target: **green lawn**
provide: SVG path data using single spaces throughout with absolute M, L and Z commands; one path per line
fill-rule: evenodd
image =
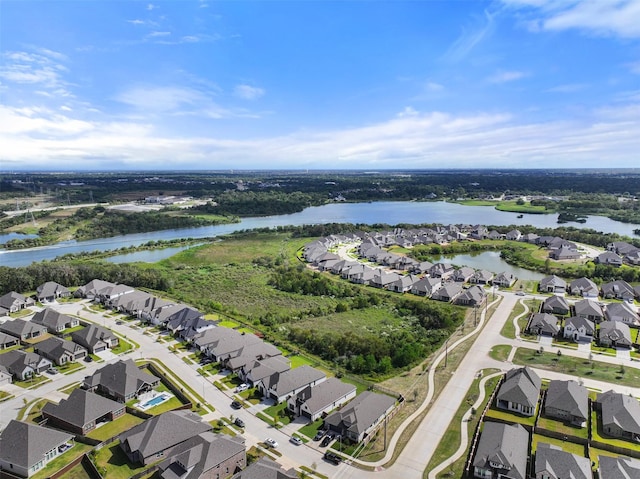
M 231 320 L 226 319 L 219 322 L 218 326 L 222 327 L 233 328 L 231 329 L 238 327 L 240 324 L 236 322 Z
M 301 435 L 305 436 L 310 439 L 313 439 L 324 422 L 322 418 L 320 418 L 313 422 L 301 427 L 298 431 Z
M 566 452 L 570 453 L 575 454 L 581 457 L 585 457 L 585 446 L 579 444 L 552 438 L 544 436 L 538 434 L 534 434 L 532 442 L 532 455 L 537 449 L 538 442 L 542 442 L 554 445 L 562 448 Z
M 14 381 L 13 384 L 20 387 L 34 389 L 50 381 L 50 379 L 43 375 L 38 375 L 30 379 L 23 381 Z
M 500 333 L 503 337 L 511 339 L 515 339 L 515 328 L 513 323 L 513 319 L 517 316 L 521 314 L 525 311 L 524 305 L 520 302 L 518 302 L 512 311 L 507 320 Z
M 109 479 L 128 479 L 132 476 L 145 470 L 149 466 L 142 466 L 129 463 L 127 456 L 122 450 L 119 445 L 119 441 L 117 440 L 96 451 L 95 458 L 95 463 L 102 476 Z
M 286 425 L 291 421 L 290 417 L 286 414 L 287 402 L 283 400 L 283 402 L 267 408 L 262 412 L 269 417 L 273 418 L 274 421 L 280 422 Z
M 131 350 L 134 349 L 134 345 L 128 340 L 125 340 L 125 339 L 121 337 L 117 339 L 119 339 L 119 343 L 116 347 L 111 350 L 113 354 L 119 355 Z
M 84 366 L 81 362 L 77 361 L 73 362 L 68 362 L 61 366 L 57 366 L 56 369 L 61 373 L 65 374 L 70 374 L 76 371 L 84 368 Z
M 610 444 L 614 446 L 640 452 L 640 444 L 607 436 L 603 434 L 602 429 L 601 417 L 594 411 L 592 411 L 591 418 L 591 426 L 592 440 L 598 441 L 603 443 Z
M 492 406 L 487 412 L 486 417 L 489 418 L 494 418 L 505 421 L 511 423 L 517 423 L 525 425 L 533 426 L 535 423 L 535 415 L 530 417 L 517 414 L 504 410 L 498 409 Z
M 306 365 L 314 367 L 316 366 L 316 363 L 308 358 L 305 357 L 300 355 L 295 355 L 287 357 L 291 362 L 291 369 L 293 369 L 303 365 Z
M 64 474 L 64 475 L 60 476 L 60 479 L 92 479 L 88 472 L 80 462 L 78 464 Z
M 538 426 L 543 428 L 563 434 L 566 436 L 574 436 L 585 439 L 588 439 L 588 428 L 587 426 L 581 428 L 568 425 L 560 421 L 550 418 L 546 418 L 541 415 L 538 420 Z
M 143 419 L 133 415 L 126 413 L 115 421 L 111 421 L 96 429 L 95 429 L 88 434 L 88 437 L 104 441 L 105 440 L 115 436 L 130 429 L 135 426 L 143 422 Z
M 552 213 L 551 211 L 546 210 L 545 206 L 532 206 L 530 202 L 526 202 L 521 205 L 517 204 L 517 200 L 500 201 L 495 207 L 496 209 L 501 211 L 521 213 L 537 214 Z
M 497 345 L 493 346 L 489 353 L 489 356 L 494 359 L 500 361 L 506 361 L 513 346 L 507 345 Z
M 69 449 L 49 463 L 46 467 L 36 473 L 31 479 L 46 479 L 78 457 L 88 452 L 92 449 L 92 446 L 79 443 L 74 443 L 73 447 Z

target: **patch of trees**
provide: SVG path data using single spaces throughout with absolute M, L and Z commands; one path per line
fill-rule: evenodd
M 274 190 L 266 191 L 228 191 L 214 197 L 217 205 L 209 204 L 194 207 L 193 210 L 213 214 L 245 216 L 262 216 L 297 213 L 310 206 L 319 205 L 325 203 L 325 197 L 296 191 L 290 193 Z

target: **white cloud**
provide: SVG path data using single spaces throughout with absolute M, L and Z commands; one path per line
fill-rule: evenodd
M 264 95 L 265 91 L 264 89 L 246 84 L 240 84 L 235 86 L 234 91 L 234 96 L 247 100 L 253 100 L 259 98 Z
M 444 86 L 441 84 L 434 82 L 430 82 L 432 81 L 426 83 L 425 88 L 427 91 L 436 92 L 444 90 Z
M 586 89 L 589 85 L 582 83 L 573 83 L 571 84 L 565 84 L 554 86 L 544 91 L 554 93 L 571 93 L 581 91 Z
M 0 67 L 0 78 L 12 83 L 40 85 L 41 88 L 61 88 L 65 83 L 62 78 L 62 74 L 67 71 L 67 68 L 57 60 L 66 58 L 63 54 L 45 49 L 36 49 L 39 53 L 20 51 L 21 52 L 11 51 L 2 53 L 3 63 Z
M 529 75 L 525 72 L 517 71 L 502 71 L 493 75 L 487 79 L 491 83 L 505 83 L 521 79 Z
M 138 19 L 134 19 L 132 20 L 127 20 L 127 22 L 132 24 L 135 25 L 144 25 L 146 22 L 144 20 Z
M 151 11 L 157 8 L 157 6 L 151 3 L 148 3 L 146 9 L 149 11 Z
M 171 35 L 171 32 L 167 31 L 152 31 L 154 32 L 150 32 L 147 36 L 151 38 L 158 37 L 163 37 Z
M 576 29 L 596 35 L 615 36 L 623 38 L 640 38 L 640 0 L 594 0 L 590 1 L 574 0 L 501 0 L 508 6 L 521 9 L 529 15 L 529 26 L 533 31 L 547 30 L 558 31 L 572 29 Z
M 464 28 L 460 35 L 456 40 L 449 48 L 443 57 L 450 61 L 456 62 L 461 60 L 465 57 L 480 43 L 487 37 L 491 35 L 495 28 L 495 18 L 498 12 L 491 12 L 485 9 L 483 18 L 476 19 L 475 25 L 470 28 Z

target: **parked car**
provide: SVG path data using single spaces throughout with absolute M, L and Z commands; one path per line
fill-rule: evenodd
M 47 368 L 46 372 L 51 375 L 55 375 L 58 374 L 58 370 L 52 367 L 48 369 Z
M 249 385 L 245 383 L 241 383 L 236 389 L 236 393 L 239 393 L 248 389 L 249 387 Z
M 526 294 L 526 293 L 522 291 L 518 291 L 516 294 L 516 295 L 521 296 L 525 296 Z
M 273 448 L 277 448 L 278 446 L 278 442 L 271 438 L 267 438 L 265 441 L 265 444 L 269 447 Z
M 324 436 L 325 432 L 326 431 L 320 430 L 319 429 L 313 439 L 315 441 L 319 441 Z
M 322 447 L 327 447 L 331 441 L 333 439 L 328 435 L 324 437 L 320 445 Z
M 336 454 L 328 451 L 324 454 L 324 459 L 336 465 L 340 464 L 342 458 Z
M 303 442 L 300 438 L 296 436 L 292 436 L 290 439 L 290 442 L 296 445 L 302 445 L 303 443 Z
M 121 320 L 117 320 L 116 323 L 116 325 L 122 325 L 123 323 L 123 321 Z
M 243 428 L 245 427 L 245 423 L 244 422 L 241 418 L 237 417 L 239 418 L 235 418 L 234 423 L 237 426 Z
M 93 358 L 91 356 L 87 355 L 86 357 L 85 355 L 84 361 L 87 362 L 92 362 L 93 360 Z
M 240 409 L 242 408 L 242 404 L 239 402 L 234 400 L 233 402 L 232 400 L 231 407 L 234 409 Z

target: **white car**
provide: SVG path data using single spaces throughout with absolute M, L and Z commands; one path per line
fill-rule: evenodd
M 265 444 L 270 447 L 273 448 L 277 448 L 278 446 L 278 442 L 271 438 L 267 438 L 265 441 Z
M 244 391 L 248 389 L 249 388 L 248 384 L 244 383 L 241 383 L 236 389 L 236 393 L 239 393 Z
M 296 436 L 292 436 L 290 439 L 290 442 L 296 445 L 302 445 L 303 443 L 303 442 L 300 438 Z

